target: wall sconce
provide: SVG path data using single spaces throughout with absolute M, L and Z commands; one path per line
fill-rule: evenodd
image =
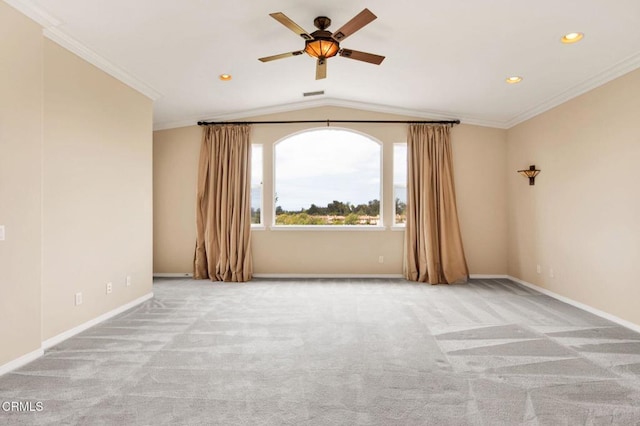
M 530 165 L 529 169 L 521 170 L 517 172 L 522 175 L 529 178 L 529 184 L 531 185 L 535 185 L 535 177 L 539 174 L 540 170 L 536 169 L 534 165 Z

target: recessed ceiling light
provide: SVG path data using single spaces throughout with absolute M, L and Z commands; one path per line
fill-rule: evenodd
M 579 41 L 584 37 L 583 33 L 576 32 L 572 32 L 564 35 L 561 39 L 562 43 L 568 44 L 575 43 Z
M 229 74 L 221 74 L 219 77 L 220 80 L 224 81 L 228 81 L 232 79 L 232 76 Z
M 522 77 L 518 76 L 510 76 L 512 77 L 508 77 L 505 81 L 509 84 L 514 84 L 518 83 L 522 81 Z

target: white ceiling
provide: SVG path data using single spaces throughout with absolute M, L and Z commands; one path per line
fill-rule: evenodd
M 199 119 L 232 119 L 264 113 L 322 105 L 340 105 L 433 118 L 458 118 L 465 122 L 507 128 L 640 66 L 640 0 L 373 0 L 363 1 L 243 0 L 5 0 L 45 26 L 45 35 L 70 49 L 156 100 L 153 108 L 156 129 L 192 124 Z M 333 32 L 367 6 L 379 18 L 342 42 L 340 46 L 387 56 L 380 66 L 339 57 L 328 59 L 328 78 L 315 81 L 315 61 L 305 54 L 263 64 L 256 58 L 303 49 L 304 41 L 268 15 L 273 12 L 282 12 L 309 32 L 314 31 L 313 18 L 322 15 L 331 17 Z M 562 35 L 573 30 L 586 33 L 582 42 L 566 46 L 559 41 Z M 524 76 L 520 85 L 506 85 L 505 78 L 512 75 Z M 324 96 L 303 99 L 302 92 L 325 90 Z M 232 73 L 233 81 L 223 82 L 217 78 L 220 73 Z

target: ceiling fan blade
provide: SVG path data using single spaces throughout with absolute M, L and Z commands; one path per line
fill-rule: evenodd
M 386 58 L 384 56 L 348 49 L 342 49 L 339 53 L 340 56 L 348 58 L 366 62 L 378 65 Z
M 326 59 L 318 59 L 316 67 L 316 80 L 318 80 L 326 78 L 327 68 L 327 63 Z
M 311 40 L 314 38 L 309 34 L 301 27 L 281 12 L 276 12 L 269 15 L 289 29 L 297 34 L 306 40 Z
M 332 38 L 340 42 L 377 18 L 369 9 L 365 8 L 365 9 L 345 24 L 339 29 L 332 34 Z
M 292 52 L 284 53 L 266 57 L 260 58 L 258 59 L 263 62 L 267 62 L 275 60 L 293 56 L 297 56 L 302 54 L 305 52 L 303 51 L 296 51 Z

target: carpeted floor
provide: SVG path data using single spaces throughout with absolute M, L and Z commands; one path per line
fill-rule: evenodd
M 545 425 L 640 425 L 640 334 L 505 280 L 472 280 L 468 285 L 428 286 L 397 280 L 257 280 L 242 285 L 166 279 L 155 281 L 153 299 L 56 346 L 35 362 L 0 378 L 0 401 L 42 402 L 41 411 L 22 413 L 0 411 L 0 424 L 173 425 Z

